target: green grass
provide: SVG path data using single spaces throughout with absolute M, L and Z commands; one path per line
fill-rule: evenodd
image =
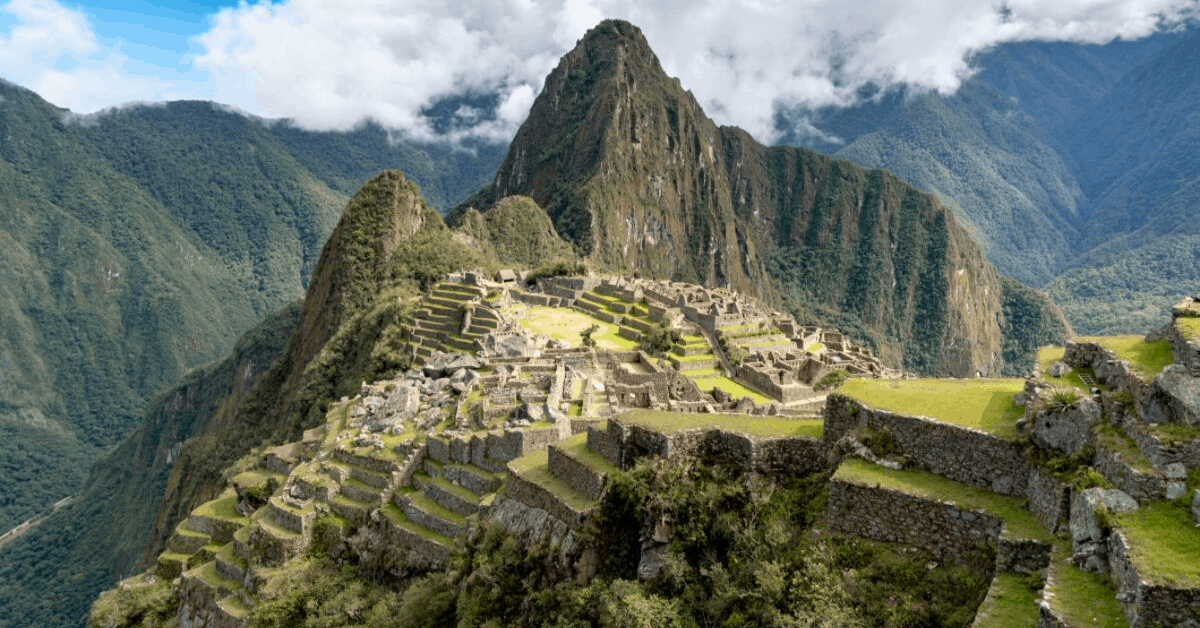
M 1093 342 L 1113 351 L 1120 359 L 1129 361 L 1138 373 L 1147 380 L 1152 378 L 1162 371 L 1166 366 L 1173 363 L 1174 357 L 1169 341 L 1163 340 L 1146 343 L 1142 336 L 1090 336 L 1077 338 L 1075 342 Z
M 1048 590 L 1053 596 L 1052 609 L 1069 626 L 1084 626 L 1102 628 L 1125 628 L 1127 624 L 1119 603 L 1115 599 L 1116 592 L 1109 578 L 1079 570 L 1070 563 L 1071 550 L 1069 542 L 1060 542 L 1055 545 L 1054 555 L 1050 569 L 1051 584 Z
M 202 504 L 193 511 L 196 514 L 215 518 L 244 523 L 250 520 L 246 517 L 241 515 L 236 511 L 237 493 L 231 488 L 225 490 L 218 498 Z
M 1062 360 L 1065 354 L 1065 347 L 1052 345 L 1040 348 L 1036 357 L 1038 369 L 1043 379 L 1050 383 L 1057 385 L 1077 388 L 1085 391 L 1090 389 L 1082 380 L 1078 369 L 1072 368 L 1062 377 L 1053 377 L 1048 374 L 1049 367 L 1054 363 Z M 1090 369 L 1083 371 L 1091 375 Z
M 807 348 L 806 350 L 811 353 L 819 355 L 824 349 L 823 343 L 817 342 Z
M 380 507 L 380 511 L 395 525 L 426 539 L 440 544 L 447 547 L 453 546 L 454 541 L 449 537 L 436 532 L 409 520 L 400 508 L 390 502 Z
M 1153 466 L 1147 457 L 1143 454 L 1134 441 L 1117 427 L 1104 423 L 1096 432 L 1097 445 L 1120 454 L 1125 463 L 1134 469 L 1146 473 L 1155 473 Z
M 680 363 L 686 363 L 715 360 L 716 359 L 715 355 L 711 353 L 685 356 L 672 355 L 671 360 Z
M 548 450 L 539 450 L 524 455 L 508 463 L 509 468 L 522 478 L 545 488 L 553 493 L 565 504 L 571 508 L 578 511 L 586 510 L 596 505 L 598 501 L 588 499 L 573 488 L 552 474 L 548 468 Z
M 1144 506 L 1136 511 L 1117 515 L 1117 525 L 1129 541 L 1129 556 L 1140 577 L 1154 584 L 1191 588 L 1200 587 L 1200 531 L 1195 527 L 1184 501 L 1191 498 L 1190 493 L 1177 502 L 1159 502 Z
M 643 409 L 633 409 L 618 415 L 617 419 L 624 422 L 640 425 L 668 435 L 687 429 L 714 427 L 737 433 L 764 438 L 797 436 L 802 437 L 821 438 L 823 433 L 823 421 L 819 419 L 797 419 L 780 417 L 677 412 Z
M 1181 333 L 1185 339 L 1193 341 L 1200 341 L 1200 318 L 1196 317 L 1181 317 L 1175 319 L 1175 323 Z
M 431 483 L 473 504 L 478 503 L 480 496 L 469 490 L 461 486 L 454 484 L 444 477 L 437 477 L 432 479 Z
M 571 309 L 540 306 L 532 306 L 519 321 L 522 327 L 536 334 L 546 334 L 552 338 L 562 340 L 573 346 L 582 346 L 581 333 L 594 323 L 598 328 L 592 337 L 596 342 L 597 348 L 612 350 L 632 350 L 637 348 L 638 342 L 618 336 L 619 326 L 608 323 Z
M 1015 423 L 1024 413 L 1024 409 L 1013 402 L 1013 396 L 1024 391 L 1024 379 L 938 379 L 890 380 L 851 378 L 843 385 L 839 392 L 872 406 L 905 414 L 926 416 L 937 420 L 982 430 L 1002 438 L 1017 439 Z
M 1028 586 L 1027 577 L 1010 572 L 997 572 L 989 591 L 989 596 L 978 609 L 978 618 L 973 627 L 984 628 L 1027 628 L 1037 625 L 1038 611 L 1037 593 Z
M 442 519 L 461 525 L 465 522 L 465 518 L 461 515 L 450 510 L 423 494 L 419 493 L 414 493 L 408 497 L 412 504 L 418 508 L 430 514 Z
M 764 404 L 770 403 L 774 400 L 749 388 L 725 376 L 718 376 L 716 377 L 705 377 L 693 378 L 693 382 L 703 391 L 710 392 L 714 387 L 718 387 L 731 395 L 736 399 L 740 399 L 745 396 L 748 396 L 757 403 Z
M 582 433 L 561 441 L 553 445 L 567 453 L 576 460 L 597 471 L 604 473 L 615 473 L 619 471 L 612 463 L 598 453 L 587 447 L 587 433 Z
M 909 494 L 933 499 L 954 501 L 962 508 L 983 510 L 1002 519 L 1006 525 L 1005 537 L 1034 539 L 1049 542 L 1052 537 L 1024 506 L 1025 500 L 1014 497 L 1000 495 L 984 489 L 974 487 L 942 477 L 920 469 L 906 469 L 895 471 L 855 458 L 846 458 L 839 466 L 832 478 L 869 486 L 892 489 Z

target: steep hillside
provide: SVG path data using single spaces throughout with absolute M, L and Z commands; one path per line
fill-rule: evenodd
M 151 533 L 160 498 L 183 441 L 202 432 L 214 417 L 235 408 L 254 380 L 281 355 L 301 312 L 298 304 L 289 305 L 243 335 L 227 358 L 191 371 L 178 385 L 151 399 L 143 424 L 98 463 L 72 503 L 27 533 L 0 548 L 0 625 L 5 628 L 78 625 L 95 596 L 119 577 L 138 570 L 144 546 Z
M 718 128 L 677 81 L 666 76 L 640 30 L 626 22 L 608 21 L 591 30 L 550 75 L 492 184 L 455 210 L 450 220 L 461 222 L 469 205 L 486 212 L 502 197 L 522 193 L 546 208 L 558 231 L 598 266 L 737 289 L 781 304 L 785 294 L 793 308 L 808 315 L 825 308 L 841 327 L 878 349 L 890 361 L 922 372 L 966 375 L 1000 372 L 1001 315 L 999 279 L 969 236 L 933 196 L 919 192 L 887 173 L 873 172 L 805 150 L 784 147 L 766 148 L 738 129 Z
M 151 395 L 176 383 L 187 370 L 225 355 L 238 335 L 271 312 L 302 295 L 322 247 L 348 197 L 368 178 L 386 167 L 410 167 L 444 207 L 485 182 L 499 159 L 494 148 L 479 144 L 474 152 L 391 141 L 383 130 L 369 125 L 350 133 L 313 133 L 241 115 L 204 101 L 130 107 L 78 117 L 11 83 L 0 82 L 0 349 L 0 434 L 0 468 L 13 470 L 0 476 L 0 530 L 6 530 L 77 489 L 98 453 L 116 443 L 136 426 Z

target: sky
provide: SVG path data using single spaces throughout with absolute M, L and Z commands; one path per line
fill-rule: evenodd
M 214 100 L 266 118 L 287 117 L 310 129 L 347 130 L 369 119 L 421 141 L 440 138 L 425 114 L 434 105 L 459 96 L 492 98 L 494 115 L 483 116 L 463 105 L 452 139 L 468 136 L 507 141 L 525 118 L 545 76 L 588 29 L 607 17 L 626 19 L 641 27 L 669 75 L 677 76 L 718 123 L 741 126 L 768 144 L 777 137 L 776 111 L 850 104 L 863 84 L 898 85 L 950 94 L 976 70 L 966 59 L 1004 42 L 1038 40 L 1096 43 L 1143 37 L 1197 16 L 1199 0 L 589 0 L 291 0 L 255 3 L 213 0 L 60 2 L 56 0 L 0 0 L 0 77 L 33 90 L 52 103 L 86 114 L 127 103 L 188 99 Z

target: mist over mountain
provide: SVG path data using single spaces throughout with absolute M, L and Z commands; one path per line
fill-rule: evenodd
M 1166 321 L 1170 303 L 1200 287 L 1199 246 L 1194 236 L 1196 160 L 1190 122 L 1196 111 L 1197 34 L 1194 28 L 1101 45 L 1034 42 L 1006 44 L 973 59 L 979 71 L 952 96 L 907 93 L 898 88 L 855 107 L 808 112 L 805 126 L 794 127 L 783 141 L 817 147 L 867 166 L 888 168 L 917 187 L 937 193 L 974 234 L 998 270 L 1049 291 L 1079 333 L 1141 333 Z

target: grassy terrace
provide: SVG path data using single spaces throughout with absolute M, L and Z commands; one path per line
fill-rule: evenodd
M 1117 525 L 1130 542 L 1129 555 L 1140 577 L 1154 584 L 1191 588 L 1200 587 L 1200 530 L 1196 529 L 1184 502 L 1190 497 L 1190 493 L 1177 502 L 1157 502 L 1130 513 L 1124 513 L 1117 516 Z
M 1120 454 L 1124 462 L 1134 469 L 1146 473 L 1155 473 L 1152 463 L 1141 451 L 1133 440 L 1118 428 L 1108 424 L 1103 424 L 1095 431 L 1097 444 L 1109 450 Z
M 1163 370 L 1167 365 L 1172 364 L 1174 359 L 1173 354 L 1169 341 L 1163 340 L 1148 343 L 1140 336 L 1090 336 L 1076 338 L 1075 342 L 1090 342 L 1098 344 L 1113 351 L 1120 359 L 1129 361 L 1144 378 L 1151 379 Z
M 424 538 L 435 542 L 447 547 L 453 546 L 454 541 L 449 537 L 445 536 L 409 520 L 403 512 L 394 504 L 389 502 L 381 506 L 380 510 L 394 525 Z
M 1200 317 L 1181 317 L 1174 320 L 1182 335 L 1187 339 L 1193 341 L 1200 341 Z
M 614 465 L 601 455 L 587 447 L 587 433 L 581 433 L 558 442 L 555 446 L 563 450 L 576 460 L 597 471 L 610 474 L 619 471 Z
M 981 628 L 1025 628 L 1037 625 L 1038 612 L 1037 593 L 1027 585 L 1026 577 L 1010 572 L 997 572 L 989 591 L 989 596 L 978 609 L 978 618 L 974 626 Z
M 1056 362 L 1061 361 L 1065 354 L 1065 348 L 1061 346 L 1049 346 L 1039 349 L 1037 355 L 1037 365 L 1043 379 L 1054 385 L 1077 388 L 1085 391 L 1090 389 L 1080 378 L 1080 370 L 1072 368 L 1063 377 L 1053 377 L 1048 374 L 1049 367 Z M 1092 376 L 1090 368 L 1081 371 Z
M 920 469 L 905 469 L 897 472 L 856 458 L 847 458 L 840 464 L 832 479 L 891 489 L 909 494 L 932 499 L 953 501 L 963 508 L 983 510 L 1000 518 L 1005 522 L 1007 537 L 1033 539 L 1050 542 L 1051 536 L 1024 506 L 1024 500 L 998 494 L 951 480 Z
M 524 455 L 508 463 L 508 468 L 522 478 L 545 488 L 553 493 L 565 504 L 574 510 L 581 511 L 595 506 L 598 502 L 588 499 L 560 479 L 550 473 L 548 466 L 548 450 L 539 450 Z
M 542 306 L 531 306 L 519 322 L 524 328 L 536 334 L 546 334 L 552 338 L 562 340 L 575 347 L 582 346 L 581 333 L 594 323 L 598 329 L 593 335 L 597 348 L 612 350 L 632 350 L 637 348 L 638 342 L 618 336 L 619 325 L 610 324 L 575 310 Z
M 1023 414 L 1024 409 L 1013 402 L 1013 396 L 1024 390 L 1024 381 L 1020 379 L 942 379 L 886 380 L 851 378 L 842 387 L 839 392 L 872 406 L 905 414 L 926 416 L 941 421 L 982 430 L 1003 438 L 1017 438 L 1015 423 Z
M 714 427 L 737 433 L 766 438 L 795 436 L 817 438 L 821 438 L 823 433 L 823 421 L 819 419 L 795 419 L 781 417 L 674 412 L 643 409 L 634 409 L 618 415 L 617 419 L 624 422 L 639 425 L 669 435 L 688 429 Z
M 243 523 L 249 522 L 249 518 L 241 515 L 236 511 L 237 493 L 231 488 L 224 491 L 218 498 L 202 504 L 194 510 L 194 514 Z
M 702 391 L 709 392 L 715 387 L 719 387 L 727 393 L 731 394 L 735 399 L 739 399 L 745 396 L 751 397 L 756 403 L 765 404 L 771 403 L 773 400 L 723 375 L 703 377 L 694 377 L 693 381 Z
M 1116 592 L 1109 578 L 1078 570 L 1070 561 L 1071 547 L 1069 542 L 1056 542 L 1050 569 L 1048 593 L 1053 596 L 1052 609 L 1068 626 L 1084 626 L 1102 628 L 1125 628 L 1127 624 L 1119 603 L 1115 599 Z

